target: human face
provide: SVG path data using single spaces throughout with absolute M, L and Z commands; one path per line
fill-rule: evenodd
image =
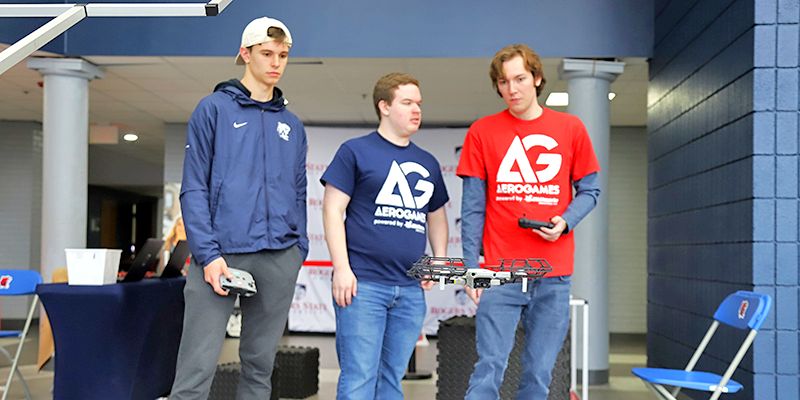
M 382 115 L 381 125 L 385 125 L 396 135 L 400 137 L 409 137 L 418 130 L 421 122 L 421 94 L 419 88 L 413 84 L 407 84 L 398 86 L 394 93 L 394 98 L 391 104 L 386 104 L 383 100 L 379 105 Z
M 500 93 L 507 105 L 511 113 L 516 117 L 522 119 L 532 119 L 539 109 L 536 92 L 536 88 L 541 82 L 541 78 L 535 78 L 532 73 L 528 71 L 521 56 L 517 56 L 502 63 L 505 76 L 498 79 L 497 86 Z
M 289 46 L 282 42 L 271 41 L 252 46 L 250 50 L 243 48 L 239 50 L 250 74 L 260 83 L 270 86 L 274 86 L 281 78 L 288 61 Z

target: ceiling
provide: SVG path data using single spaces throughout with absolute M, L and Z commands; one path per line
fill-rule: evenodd
M 504 103 L 494 91 L 488 78 L 489 58 L 291 58 L 279 86 L 290 103 L 288 107 L 307 125 L 378 125 L 370 97 L 374 83 L 382 76 L 390 72 L 406 72 L 419 80 L 423 97 L 423 126 L 467 126 L 480 117 L 498 112 L 505 108 Z M 107 150 L 163 165 L 164 123 L 186 123 L 199 100 L 211 92 L 217 83 L 232 78 L 242 78 L 245 67 L 233 65 L 234 57 L 111 57 L 93 56 L 84 59 L 106 70 L 106 78 L 90 81 L 90 125 L 117 125 L 120 137 L 126 133 L 136 133 L 140 139 L 133 143 L 121 141 L 116 145 L 103 145 Z M 0 76 L 0 120 L 42 120 L 42 77 L 21 62 Z M 611 103 L 611 126 L 646 126 L 647 58 L 626 58 L 625 72 L 610 86 L 616 97 Z M 558 79 L 557 69 L 560 59 L 543 59 L 545 75 L 548 81 L 540 100 L 542 104 L 551 91 L 566 91 L 567 83 Z M 552 107 L 565 112 L 567 107 Z M 48 55 L 40 52 L 34 55 Z

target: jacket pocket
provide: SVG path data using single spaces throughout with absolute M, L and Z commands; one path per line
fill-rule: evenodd
M 290 231 L 295 232 L 298 230 L 298 222 L 300 218 L 301 210 L 298 209 L 297 202 L 297 191 L 295 181 L 294 170 L 289 168 L 279 168 L 273 178 L 276 180 L 276 185 L 279 189 L 273 198 L 271 203 L 273 207 L 270 211 L 277 211 Z
M 218 184 L 213 187 L 210 194 L 211 195 L 210 202 L 210 214 L 212 225 L 217 213 L 219 201 L 222 185 L 225 180 L 220 180 Z
M 286 216 L 286 221 L 288 226 L 291 231 L 297 231 L 298 227 L 298 221 L 297 223 L 298 218 L 297 211 L 296 209 L 294 212 L 289 212 Z

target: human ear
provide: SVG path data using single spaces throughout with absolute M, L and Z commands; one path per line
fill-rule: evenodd
M 387 104 L 385 100 L 381 100 L 378 104 L 379 110 L 380 110 L 382 115 L 387 116 L 389 115 L 389 104 Z
M 243 61 L 247 64 L 250 62 L 251 50 L 245 47 L 240 47 L 239 52 L 240 55 Z

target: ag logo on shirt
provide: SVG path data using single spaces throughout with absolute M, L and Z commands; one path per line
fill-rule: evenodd
M 375 200 L 376 208 L 374 216 L 380 218 L 375 220 L 373 224 L 404 227 L 421 233 L 425 232 L 426 213 L 418 210 L 426 206 L 433 194 L 434 184 L 423 179 L 417 180 L 414 189 L 422 193 L 418 196 L 414 196 L 406 176 L 415 173 L 427 179 L 430 175 L 428 170 L 416 162 L 406 162 L 399 164 L 393 160 L 388 174 Z M 400 193 L 395 194 L 395 188 Z
M 531 134 L 523 138 L 515 137 L 508 149 L 499 167 L 497 174 L 497 194 L 508 194 L 513 196 L 497 196 L 496 201 L 518 201 L 533 202 L 545 205 L 554 205 L 558 203 L 558 197 L 542 197 L 542 195 L 556 196 L 560 194 L 560 185 L 543 185 L 557 176 L 562 166 L 562 155 L 557 153 L 540 153 L 536 161 L 536 165 L 542 165 L 546 167 L 535 172 L 526 153 L 531 148 L 537 146 L 543 147 L 547 150 L 551 150 L 558 146 L 557 142 L 549 136 L 541 134 Z M 511 170 L 516 165 L 519 171 Z
M 420 209 L 427 205 L 433 193 L 434 187 L 433 183 L 420 179 L 415 186 L 416 190 L 423 192 L 420 196 L 413 196 L 408 182 L 406 176 L 412 173 L 417 173 L 424 178 L 430 177 L 430 173 L 422 166 L 414 162 L 405 162 L 399 165 L 393 161 L 387 177 L 376 199 L 375 203 L 377 204 Z M 397 186 L 400 194 L 394 194 L 394 190 Z

